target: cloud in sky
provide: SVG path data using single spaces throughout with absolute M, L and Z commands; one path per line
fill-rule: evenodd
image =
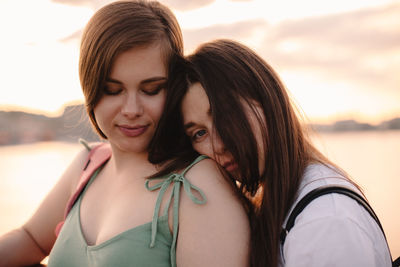
M 400 12 L 400 3 L 394 3 L 385 6 L 364 8 L 354 11 L 300 19 L 286 20 L 275 24 L 271 24 L 262 19 L 242 21 L 230 24 L 213 25 L 205 28 L 184 30 L 184 38 L 186 47 L 190 52 L 201 43 L 218 38 L 231 38 L 242 42 L 250 46 L 265 59 L 284 76 L 289 73 L 284 80 L 304 108 L 315 106 L 316 108 L 310 112 L 315 114 L 328 107 L 318 107 L 306 98 L 323 99 L 332 98 L 331 110 L 364 110 L 369 109 L 382 112 L 399 111 L 400 95 L 400 79 L 398 74 L 400 70 L 400 21 L 397 16 Z M 289 75 L 289 81 L 285 80 Z M 294 76 L 295 80 L 290 80 Z
M 263 36 L 259 42 L 256 49 L 264 58 L 280 66 L 281 69 L 306 70 L 315 71 L 331 79 L 356 79 L 359 83 L 371 86 L 380 86 L 388 90 L 398 90 L 399 79 L 396 74 L 400 69 L 400 21 L 396 19 L 400 13 L 400 4 L 393 4 L 380 8 L 369 8 L 351 12 L 296 20 L 288 20 L 271 26 L 262 19 L 238 22 L 233 24 L 218 25 L 192 30 L 184 30 L 185 44 L 189 51 L 203 42 L 219 38 L 231 38 L 247 43 L 247 39 L 255 35 Z
M 163 0 L 161 2 L 172 9 L 178 10 L 181 11 L 186 11 L 195 9 L 203 7 L 215 2 L 215 0 Z
M 161 0 L 160 2 L 175 10 L 184 11 L 191 10 L 203 7 L 208 5 L 214 2 L 216 0 Z M 108 3 L 113 2 L 112 0 L 52 0 L 52 2 L 57 3 L 69 5 L 82 6 L 88 6 L 92 7 L 96 9 Z
M 95 0 L 50 0 L 55 3 L 59 3 L 63 4 L 79 6 L 84 5 L 91 5 L 95 2 L 99 2 Z
M 227 38 L 244 41 L 249 39 L 259 30 L 268 31 L 269 28 L 267 23 L 264 20 L 258 19 L 256 20 L 252 20 L 239 22 L 231 24 L 224 24 L 216 25 L 199 29 L 189 29 L 187 30 L 183 29 L 183 33 L 184 37 L 186 51 L 191 51 L 199 45 L 204 42 L 216 39 Z
M 400 69 L 400 21 L 397 16 L 400 12 L 400 2 L 396 1 L 385 5 L 371 4 L 375 0 L 364 0 L 371 3 L 362 9 L 358 9 L 338 4 L 334 12 L 318 12 L 310 14 L 307 10 L 297 10 L 294 16 L 280 11 L 282 7 L 276 3 L 266 5 L 262 0 L 245 1 L 227 0 L 223 1 L 211 0 L 198 1 L 166 0 L 161 2 L 171 7 L 177 16 L 183 31 L 186 53 L 190 53 L 201 43 L 220 38 L 229 38 L 237 40 L 251 47 L 270 63 L 280 73 L 288 87 L 301 102 L 305 102 L 304 107 L 313 106 L 316 114 L 328 109 L 304 100 L 311 97 L 319 98 L 327 95 L 341 97 L 341 107 L 332 106 L 326 113 L 360 107 L 362 102 L 364 109 L 375 102 L 381 102 L 381 108 L 376 107 L 377 112 L 389 106 L 400 115 L 400 79 L 398 74 Z M 18 13 L 19 8 L 16 4 L 8 7 L 8 13 L 15 15 L 3 20 L 3 32 L 10 45 L 2 43 L 3 61 L 0 65 L 0 69 L 4 68 L 7 77 L 14 77 L 8 66 L 14 65 L 15 58 L 11 57 L 8 48 L 28 49 L 26 61 L 36 61 L 32 56 L 44 50 L 41 62 L 46 62 L 45 58 L 52 50 L 60 51 L 58 61 L 62 66 L 52 62 L 52 67 L 44 65 L 37 69 L 44 73 L 56 70 L 70 79 L 76 72 L 76 65 L 68 63 L 73 56 L 63 59 L 65 53 L 77 54 L 83 27 L 95 10 L 112 0 L 52 0 L 50 6 L 46 0 L 36 2 L 25 0 L 24 5 L 44 11 L 41 15 L 33 18 L 30 13 Z M 13 87 L 23 87 L 35 86 L 41 90 L 45 87 L 38 81 L 38 85 L 31 83 L 27 86 L 21 84 Z M 25 21 L 31 22 L 26 24 L 9 23 L 11 21 Z M 347 107 L 343 107 L 342 101 L 348 101 Z M 14 27 L 5 27 L 6 21 Z M 275 19 L 270 19 L 274 14 L 278 14 Z M 351 99 L 345 94 L 352 94 Z M 9 99 L 10 103 L 18 100 Z M 82 98 L 80 94 L 74 98 Z M 78 18 L 71 21 L 71 17 Z M 188 3 L 184 8 L 183 3 Z
M 398 91 L 400 82 L 397 74 L 400 69 L 400 22 L 396 19 L 400 11 L 400 4 L 393 4 L 385 7 L 365 9 L 346 13 L 284 22 L 270 29 L 266 34 L 259 51 L 264 57 L 285 68 L 289 68 L 303 70 L 307 69 L 315 71 L 331 79 L 344 79 L 355 80 L 359 83 L 369 88 L 378 86 L 384 90 Z
M 74 6 L 88 6 L 93 8 L 96 9 L 108 3 L 113 2 L 112 0 L 51 0 L 52 2 L 62 4 Z
M 64 42 L 64 43 L 72 41 L 79 41 L 81 38 L 83 31 L 83 29 L 80 29 L 76 31 L 70 35 L 63 38 L 58 41 L 63 42 Z

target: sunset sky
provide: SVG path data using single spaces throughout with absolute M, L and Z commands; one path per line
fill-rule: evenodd
M 230 38 L 240 41 L 254 49 L 277 70 L 296 102 L 313 122 L 326 122 L 338 119 L 356 119 L 360 121 L 375 123 L 400 115 L 400 1 L 378 0 L 325 1 L 315 0 L 292 1 L 244 0 L 167 0 L 161 1 L 173 10 L 183 30 L 186 53 L 190 53 L 198 44 L 218 38 Z M 20 109 L 57 116 L 65 103 L 83 102 L 78 75 L 79 38 L 83 28 L 96 9 L 112 1 L 98 0 L 0 0 L 0 70 L 1 76 L 0 99 L 0 110 Z

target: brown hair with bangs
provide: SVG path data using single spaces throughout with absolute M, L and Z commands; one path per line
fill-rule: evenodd
M 96 12 L 88 23 L 83 33 L 80 50 L 79 71 L 81 85 L 85 99 L 87 112 L 94 127 L 101 137 L 107 138 L 98 126 L 94 114 L 94 109 L 103 94 L 103 90 L 107 76 L 108 76 L 115 58 L 121 53 L 133 48 L 147 46 L 159 42 L 163 50 L 167 69 L 172 58 L 177 55 L 183 56 L 183 40 L 181 30 L 175 17 L 171 11 L 165 6 L 156 1 L 146 1 L 138 0 L 136 1 L 117 1 L 103 7 Z

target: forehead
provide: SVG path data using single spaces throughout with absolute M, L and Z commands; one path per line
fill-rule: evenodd
M 158 43 L 142 47 L 138 47 L 132 48 L 119 54 L 115 59 L 112 65 L 110 75 L 113 78 L 134 78 L 142 79 L 147 78 L 150 76 L 166 76 L 167 74 L 163 52 L 161 47 Z
M 194 83 L 189 87 L 188 91 L 184 97 L 182 103 L 181 107 L 184 121 L 185 124 L 191 122 L 198 123 L 205 119 L 209 118 L 208 114 L 210 110 L 210 106 L 208 97 L 204 89 L 200 83 Z

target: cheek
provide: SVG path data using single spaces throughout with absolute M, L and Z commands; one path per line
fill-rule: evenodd
M 120 109 L 120 105 L 121 99 L 117 97 L 111 97 L 103 96 L 96 105 L 93 110 L 94 114 L 95 120 L 98 126 L 105 135 L 109 134 L 109 131 L 114 119 L 117 115 Z
M 122 101 L 121 98 L 115 96 L 111 97 L 107 96 L 102 96 L 94 108 L 94 112 L 97 120 L 97 117 L 110 117 L 116 113 L 119 109 Z
M 215 160 L 214 155 L 212 148 L 212 147 L 208 142 L 204 141 L 203 142 L 197 143 L 192 143 L 193 148 L 200 154 L 205 155 Z
M 153 116 L 154 121 L 158 122 L 164 110 L 165 100 L 165 94 L 161 94 L 157 96 L 157 97 L 150 100 L 147 106 L 149 107 L 148 109 L 151 114 L 152 118 Z

